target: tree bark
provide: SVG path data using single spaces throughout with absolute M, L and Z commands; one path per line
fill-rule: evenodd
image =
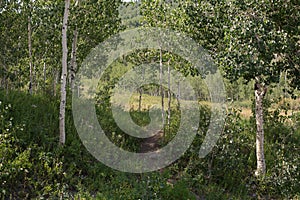
M 167 121 L 168 127 L 170 130 L 170 125 L 171 109 L 171 96 L 170 81 L 170 59 L 168 62 L 168 112 Z
M 266 167 L 264 153 L 264 131 L 263 126 L 264 122 L 263 115 L 263 100 L 267 90 L 267 87 L 263 85 L 258 81 L 256 81 L 255 86 L 255 112 L 257 129 L 256 136 L 256 147 L 257 167 L 255 174 L 257 176 L 263 176 L 266 172 Z
M 43 70 L 43 74 L 44 84 L 44 88 L 46 85 L 46 63 L 44 60 Z
M 61 92 L 60 111 L 59 126 L 60 134 L 59 141 L 60 145 L 64 145 L 65 143 L 65 116 L 66 96 L 66 92 L 67 72 L 67 57 L 68 53 L 67 44 L 67 35 L 68 21 L 70 2 L 70 0 L 65 0 L 65 7 L 63 20 L 62 35 L 62 51 L 63 49 L 62 56 L 62 65 L 61 84 Z
M 179 80 L 177 87 L 177 91 L 178 89 L 176 97 L 177 101 L 177 105 L 178 103 L 177 108 L 180 109 L 180 82 Z
M 282 72 L 284 73 L 284 101 L 286 101 L 286 99 L 288 96 L 286 90 L 287 92 L 287 71 Z
M 142 86 L 138 88 L 139 96 L 139 105 L 138 110 L 141 111 L 141 107 L 142 99 L 143 90 Z M 142 68 L 142 79 L 144 82 L 145 78 L 145 70 L 146 69 Z
M 30 81 L 28 90 L 31 95 L 33 92 L 33 66 L 32 49 L 32 36 L 31 19 L 31 13 L 29 13 L 28 18 L 28 44 L 29 60 L 29 66 L 30 70 L 29 68 Z M 31 9 L 30 6 L 29 9 Z
M 162 77 L 163 79 L 163 68 L 162 55 L 162 51 L 160 48 L 160 71 L 159 75 L 160 81 L 160 87 L 161 97 L 162 113 L 162 123 L 164 128 L 165 122 L 165 118 L 164 103 L 164 95 L 163 82 Z
M 142 97 L 142 88 L 138 88 L 139 96 L 139 105 L 138 110 L 141 111 L 141 107 Z

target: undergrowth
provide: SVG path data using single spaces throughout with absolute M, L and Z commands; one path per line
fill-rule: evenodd
M 216 146 L 205 158 L 199 158 L 199 150 L 209 123 L 210 109 L 204 105 L 200 110 L 200 124 L 196 138 L 187 152 L 177 161 L 161 171 L 138 174 L 123 173 L 110 168 L 95 159 L 84 147 L 77 133 L 73 123 L 71 108 L 71 104 L 67 104 L 66 123 L 67 138 L 65 146 L 61 147 L 58 144 L 58 125 L 59 103 L 58 99 L 35 95 L 31 96 L 27 94 L 12 91 L 7 95 L 0 90 L 0 199 L 54 199 L 58 198 L 67 199 L 185 199 L 195 199 L 199 198 L 210 199 L 298 199 L 300 194 L 300 159 L 299 155 L 300 137 L 300 115 L 296 113 L 292 116 L 281 116 L 275 111 L 265 114 L 265 141 L 267 172 L 265 178 L 257 179 L 253 174 L 256 167 L 255 146 L 255 124 L 253 119 L 243 119 L 237 110 L 229 108 L 224 129 Z M 127 136 L 119 129 L 111 118 L 109 108 L 98 106 L 97 111 L 98 116 L 102 116 L 99 121 L 106 131 L 107 136 L 115 143 L 125 149 L 138 152 L 139 140 Z M 168 141 L 172 139 L 180 122 L 180 113 L 173 109 L 170 128 L 166 128 Z M 148 112 L 131 111 L 131 115 L 135 122 L 142 125 L 149 123 Z M 112 137 L 113 133 L 122 137 Z

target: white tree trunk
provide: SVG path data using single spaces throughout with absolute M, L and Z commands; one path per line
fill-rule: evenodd
M 65 7 L 63 20 L 62 35 L 62 51 L 63 49 L 62 56 L 62 65 L 61 84 L 61 95 L 60 108 L 59 127 L 60 132 L 59 143 L 62 145 L 66 144 L 65 143 L 65 116 L 66 96 L 66 92 L 67 72 L 67 57 L 68 53 L 67 44 L 67 36 L 68 18 L 69 14 L 70 0 L 65 0 Z
M 266 167 L 264 153 L 264 131 L 263 126 L 264 122 L 263 117 L 263 99 L 265 95 L 267 88 L 257 81 L 255 84 L 255 107 L 256 123 L 257 127 L 256 138 L 256 150 L 257 164 L 257 168 L 255 172 L 255 176 L 260 176 L 264 175 L 266 171 Z
M 141 111 L 142 95 L 142 93 L 143 91 L 141 87 L 139 89 L 138 87 L 139 96 L 139 100 L 138 111 Z
M 177 109 L 180 109 L 180 81 L 178 81 L 177 90 L 177 95 L 176 96 L 177 102 L 178 106 L 177 104 Z
M 164 128 L 165 122 L 165 118 L 164 103 L 164 94 L 163 83 L 162 85 L 163 81 L 162 79 L 163 77 L 163 68 L 162 55 L 162 51 L 160 48 L 160 71 L 159 75 L 160 81 L 160 87 L 161 97 L 162 113 L 162 123 Z
M 43 69 L 43 82 L 44 80 L 43 85 L 43 89 L 45 93 L 46 91 L 46 63 L 44 60 Z
M 144 91 L 142 87 L 142 86 L 138 88 L 139 96 L 139 105 L 138 110 L 141 111 L 142 101 L 142 95 Z M 144 82 L 145 78 L 145 70 L 146 69 L 142 68 L 142 79 Z
M 170 59 L 168 62 L 168 112 L 167 121 L 168 127 L 170 130 L 170 125 L 171 109 L 171 96 L 170 81 Z
M 32 35 L 31 20 L 30 13 L 28 16 L 28 44 L 29 60 L 29 66 L 30 70 L 29 68 L 30 78 L 29 89 L 29 93 L 32 94 L 33 92 L 33 66 L 32 49 Z

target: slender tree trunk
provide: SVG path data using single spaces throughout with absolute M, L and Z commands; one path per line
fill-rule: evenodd
M 60 109 L 59 126 L 60 134 L 59 143 L 62 145 L 66 144 L 65 143 L 65 116 L 66 96 L 66 92 L 67 72 L 67 57 L 68 53 L 67 44 L 67 36 L 68 18 L 69 14 L 70 0 L 65 0 L 65 7 L 63 20 L 62 35 L 62 51 L 63 49 L 62 56 L 62 65 L 61 84 L 61 94 Z
M 162 77 L 163 79 L 163 68 L 162 55 L 162 51 L 160 48 L 160 71 L 159 75 L 160 81 L 160 87 L 161 97 L 162 113 L 162 118 L 163 128 L 165 124 L 165 118 L 164 103 L 164 95 L 163 82 Z
M 170 59 L 168 62 L 168 114 L 167 118 L 168 122 L 167 120 L 168 127 L 170 130 L 170 125 L 171 109 L 171 96 L 170 81 Z
M 142 95 L 142 88 L 140 88 L 138 89 L 139 95 L 139 105 L 138 110 L 141 111 Z
M 45 94 L 47 90 L 46 85 L 46 63 L 44 59 L 43 68 L 43 90 Z
M 287 95 L 287 91 L 286 93 L 287 89 L 287 71 L 282 72 L 284 73 L 284 102 L 286 101 Z
M 46 63 L 44 60 L 43 71 L 43 75 L 44 85 L 44 89 L 46 86 Z
M 260 176 L 264 175 L 266 171 L 266 167 L 264 153 L 264 131 L 263 126 L 264 122 L 263 115 L 263 101 L 267 88 L 264 86 L 258 81 L 255 84 L 255 112 L 257 129 L 256 136 L 256 150 L 257 164 L 257 168 L 255 172 L 255 176 Z
M 143 92 L 143 88 L 141 87 L 138 88 L 139 96 L 139 105 L 138 110 L 141 111 L 142 97 Z M 145 78 L 145 70 L 146 69 L 142 68 L 142 79 L 144 82 Z
M 69 78 L 70 88 L 72 92 L 74 89 L 74 85 L 75 75 L 77 68 L 77 57 L 76 59 L 77 53 L 77 45 L 78 33 L 77 26 L 73 33 L 72 51 L 71 58 L 71 62 Z
M 176 94 L 177 104 L 178 104 L 177 107 L 179 110 L 180 106 L 180 81 L 178 81 L 177 90 L 177 96 Z
M 9 81 L 10 80 L 6 79 L 6 95 L 8 95 L 9 91 Z
M 33 92 L 35 92 L 38 88 L 38 84 L 36 80 L 36 66 L 33 62 L 33 73 L 32 88 Z
M 28 44 L 29 60 L 29 66 L 30 70 L 29 68 L 30 78 L 29 88 L 28 90 L 31 95 L 33 92 L 33 66 L 32 49 L 32 34 L 31 21 L 31 17 L 30 15 L 32 14 L 29 14 L 28 17 Z M 29 9 L 31 9 L 30 7 Z

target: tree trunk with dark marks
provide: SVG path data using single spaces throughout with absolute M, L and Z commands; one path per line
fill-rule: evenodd
M 163 77 L 163 69 L 162 54 L 162 49 L 160 49 L 160 73 L 159 71 L 160 85 L 161 98 L 162 114 L 162 123 L 164 128 L 165 122 L 165 118 L 164 103 L 164 95 L 163 80 L 162 81 Z
M 139 102 L 138 111 L 141 111 L 142 95 L 142 88 L 140 88 L 142 87 L 138 88 L 139 96 Z
M 28 90 L 31 95 L 33 92 L 33 66 L 32 49 L 32 35 L 31 18 L 31 13 L 29 13 L 28 18 L 28 45 L 29 61 L 29 71 L 30 81 Z M 30 6 L 29 9 L 31 9 Z
M 177 87 L 177 93 L 176 97 L 177 103 L 177 109 L 180 109 L 180 82 L 179 80 Z
M 170 76 L 170 61 L 168 61 L 168 112 L 167 121 L 168 127 L 170 130 L 170 126 L 171 110 L 171 94 L 170 81 L 171 83 Z
M 255 113 L 257 129 L 256 136 L 256 147 L 257 167 L 255 174 L 257 176 L 261 176 L 265 174 L 266 172 L 266 167 L 264 153 L 264 130 L 263 126 L 264 122 L 263 115 L 263 100 L 267 90 L 267 87 L 260 83 L 259 79 L 257 79 L 255 85 Z
M 59 126 L 60 134 L 59 141 L 60 145 L 64 145 L 65 143 L 65 117 L 66 97 L 66 93 L 67 73 L 67 57 L 68 53 L 67 44 L 67 36 L 68 18 L 69 14 L 70 0 L 65 0 L 65 7 L 63 20 L 62 35 L 62 47 L 63 51 L 62 56 L 62 65 L 61 84 L 61 96 L 60 107 Z

